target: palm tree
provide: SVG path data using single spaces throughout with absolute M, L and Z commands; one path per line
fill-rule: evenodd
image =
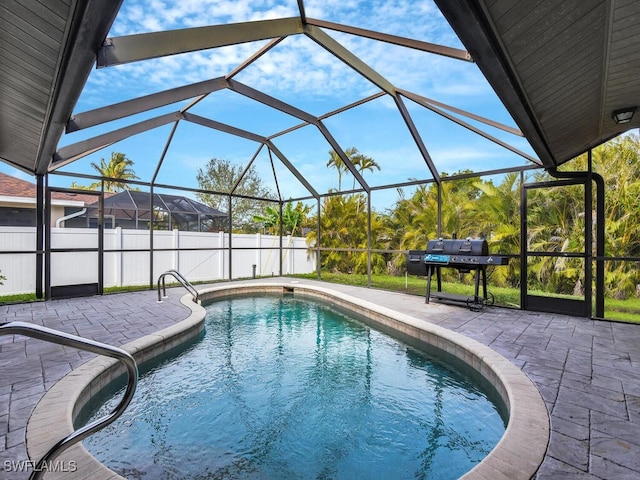
M 358 172 L 362 174 L 366 170 L 373 171 L 374 168 L 380 170 L 380 167 L 374 159 L 360 153 L 356 147 L 349 147 L 345 152 L 346 156 L 354 166 Z M 342 175 L 349 170 L 340 156 L 333 150 L 329 150 L 330 158 L 327 162 L 326 166 L 335 168 L 338 173 L 338 191 L 341 190 Z M 355 189 L 355 178 L 354 176 L 352 189 Z
M 372 171 L 375 169 L 380 170 L 380 167 L 375 160 L 369 157 L 358 152 L 358 151 L 355 147 L 351 147 L 353 148 L 347 150 L 347 152 L 353 151 L 348 156 L 359 173 L 362 174 L 366 170 Z M 355 183 L 356 181 L 354 176 L 352 189 L 355 189 Z
M 104 189 L 108 192 L 116 192 L 130 189 L 129 185 L 124 180 L 129 180 L 138 179 L 133 169 L 131 168 L 134 162 L 126 157 L 125 153 L 116 152 L 112 152 L 110 160 L 108 163 L 102 158 L 99 165 L 94 162 L 90 164 L 104 179 Z M 100 185 L 97 181 L 88 188 L 95 187 L 99 188 Z
M 367 216 L 365 212 L 366 208 L 366 196 L 361 194 L 347 196 L 337 195 L 324 198 L 321 210 L 320 223 L 321 236 L 320 246 L 336 250 L 323 251 L 321 263 L 322 268 L 327 271 L 362 274 L 367 272 Z M 372 212 L 371 219 L 371 234 L 372 248 L 379 248 L 379 239 L 385 235 L 385 229 L 381 218 L 376 212 Z M 373 252 L 371 256 L 372 271 L 377 274 L 386 270 L 386 260 L 383 254 Z M 314 228 L 307 235 L 307 244 L 313 246 L 317 241 L 317 233 Z M 344 251 L 350 249 L 362 249 L 362 251 Z
M 330 158 L 325 165 L 328 167 L 332 167 L 336 169 L 338 173 L 338 191 L 342 190 L 341 189 L 341 185 L 342 175 L 347 169 L 347 168 L 342 159 L 333 149 L 329 151 Z M 348 157 L 349 148 L 347 152 L 346 151 Z
M 513 172 L 506 175 L 497 187 L 492 181 L 478 181 L 473 184 L 483 193 L 475 204 L 473 216 L 480 232 L 480 236 L 487 239 L 491 251 L 497 253 L 518 254 L 520 250 L 520 184 L 519 173 Z M 507 284 L 514 286 L 519 285 L 520 269 L 519 262 L 512 260 L 506 269 L 497 269 L 492 275 L 493 283 L 500 286 Z
M 399 199 L 386 217 L 387 231 L 390 237 L 387 248 L 397 250 L 422 250 L 426 248 L 428 240 L 436 237 L 437 227 L 437 191 L 433 186 L 419 185 L 411 196 L 406 198 L 403 190 L 398 189 Z M 402 253 L 392 254 L 392 265 L 400 271 L 406 263 L 406 255 Z

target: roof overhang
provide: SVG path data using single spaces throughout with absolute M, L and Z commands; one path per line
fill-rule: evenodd
M 101 46 L 120 8 L 121 0 L 50 0 L 44 3 L 36 2 L 4 2 L 0 7 L 0 109 L 0 159 L 21 170 L 33 174 L 45 174 L 47 170 L 72 111 L 96 60 L 96 53 Z
M 441 10 L 528 140 L 545 167 L 553 168 L 627 130 L 640 127 L 640 110 L 629 123 L 616 124 L 611 113 L 622 108 L 640 106 L 640 3 L 626 0 L 545 0 L 534 2 L 526 0 L 434 0 Z M 0 159 L 23 171 L 33 174 L 45 174 L 49 169 L 60 139 L 122 2 L 118 0 L 51 0 L 47 2 L 3 2 L 0 7 Z
M 630 129 L 640 127 L 640 111 L 629 123 L 618 124 L 611 118 L 614 110 L 640 105 L 640 3 L 620 0 L 545 0 L 541 2 L 526 0 L 434 0 L 511 114 L 546 167 L 553 168 Z

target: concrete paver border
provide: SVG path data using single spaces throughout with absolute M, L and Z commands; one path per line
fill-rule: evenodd
M 462 477 L 466 480 L 527 479 L 533 477 L 544 459 L 549 439 L 549 417 L 543 399 L 535 386 L 523 372 L 504 357 L 488 347 L 461 334 L 371 302 L 356 298 L 328 287 L 293 281 L 243 284 L 223 284 L 200 291 L 200 299 L 204 302 L 230 295 L 264 292 L 290 292 L 324 299 L 360 314 L 379 324 L 449 353 L 468 365 L 493 385 L 500 396 L 509 414 L 506 431 L 497 445 L 483 461 Z M 73 431 L 73 419 L 88 400 L 120 373 L 115 360 L 98 357 L 77 368 L 54 385 L 41 399 L 28 422 L 26 434 L 26 441 L 29 458 L 37 460 L 64 435 Z M 152 335 L 148 335 L 123 346 L 141 363 L 165 352 L 199 333 L 204 327 L 204 308 L 192 302 L 190 295 L 185 295 L 180 301 L 192 310 L 191 315 L 185 320 Z M 46 478 L 115 480 L 122 478 L 99 462 L 80 445 L 75 445 L 59 457 L 64 466 L 71 462 L 78 468 L 73 472 L 48 473 Z
M 98 356 L 72 371 L 57 382 L 39 401 L 29 419 L 26 429 L 26 447 L 30 460 L 37 462 L 54 445 L 61 439 L 75 430 L 73 424 L 76 417 L 89 400 L 125 371 L 121 364 L 113 358 Z M 187 318 L 154 334 L 147 335 L 126 344 L 120 347 L 132 355 L 139 365 L 160 355 L 199 335 L 204 327 L 205 310 L 202 306 L 193 302 L 191 295 L 187 294 L 181 298 L 180 302 L 192 311 Z M 45 476 L 46 480 L 59 478 L 67 480 L 89 479 L 96 480 L 123 479 L 97 460 L 80 444 L 76 444 L 64 452 L 54 461 L 54 466 L 60 470 L 48 472 Z

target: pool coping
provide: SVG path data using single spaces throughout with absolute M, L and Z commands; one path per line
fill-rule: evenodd
M 534 476 L 543 460 L 547 449 L 550 428 L 548 412 L 539 391 L 527 376 L 507 359 L 490 348 L 461 334 L 392 309 L 322 286 L 306 284 L 301 281 L 238 284 L 222 284 L 199 291 L 201 301 L 245 293 L 274 292 L 300 293 L 328 300 L 365 316 L 380 324 L 443 350 L 456 357 L 477 371 L 493 385 L 508 409 L 509 418 L 504 435 L 486 458 L 461 478 L 468 480 L 530 479 Z M 73 431 L 73 420 L 83 405 L 95 394 L 119 374 L 115 360 L 99 356 L 77 368 L 57 382 L 40 400 L 27 424 L 26 443 L 30 459 L 38 459 L 61 437 Z M 204 309 L 192 301 L 190 295 L 184 295 L 180 301 L 192 310 L 188 318 L 155 334 L 148 335 L 122 346 L 141 363 L 163 353 L 198 334 L 204 327 Z M 77 444 L 59 456 L 61 466 L 75 465 L 76 471 L 46 473 L 46 478 L 114 480 L 123 478 L 95 459 L 81 444 Z
M 123 365 L 112 357 L 97 356 L 70 372 L 53 385 L 40 400 L 34 409 L 27 423 L 25 438 L 27 453 L 33 464 L 43 457 L 46 452 L 62 438 L 74 431 L 73 422 L 84 405 L 95 395 L 112 381 L 125 372 Z M 185 294 L 179 301 L 191 310 L 186 319 L 152 334 L 143 336 L 120 347 L 135 358 L 138 366 L 198 336 L 204 328 L 205 310 L 199 303 L 195 303 L 190 294 Z M 43 476 L 48 480 L 54 479 L 75 480 L 126 480 L 93 457 L 79 442 L 69 448 L 52 461 L 52 470 Z

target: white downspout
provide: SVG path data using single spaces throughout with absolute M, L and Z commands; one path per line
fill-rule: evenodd
M 56 228 L 60 228 L 61 224 L 65 221 L 82 215 L 87 212 L 87 208 L 84 208 L 79 211 L 73 213 L 59 218 L 56 221 L 56 225 L 55 223 Z

